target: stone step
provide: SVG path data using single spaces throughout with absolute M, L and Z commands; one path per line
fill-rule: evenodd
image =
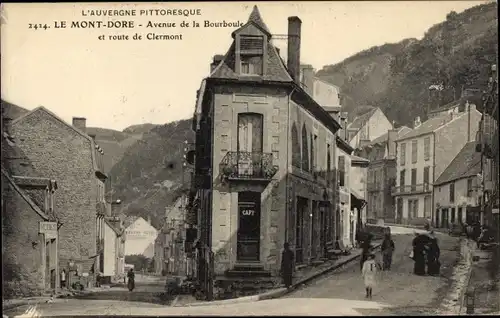
M 225 272 L 226 276 L 231 277 L 268 277 L 272 276 L 270 271 L 260 270 L 250 270 L 232 269 L 234 270 L 229 270 Z

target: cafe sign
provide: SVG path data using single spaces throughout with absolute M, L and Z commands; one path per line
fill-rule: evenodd
M 57 238 L 57 223 L 55 222 L 40 222 L 39 225 L 39 232 L 40 234 L 44 234 L 46 239 L 53 239 Z

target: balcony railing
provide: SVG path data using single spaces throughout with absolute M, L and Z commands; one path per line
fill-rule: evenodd
M 230 180 L 271 180 L 278 170 L 278 166 L 273 165 L 273 156 L 271 153 L 251 152 L 228 152 L 222 160 L 219 167 L 221 175 Z
M 407 185 L 401 186 L 397 186 L 392 188 L 392 196 L 401 195 L 418 194 L 431 192 L 432 191 L 432 187 L 430 184 L 426 183 L 425 184 Z

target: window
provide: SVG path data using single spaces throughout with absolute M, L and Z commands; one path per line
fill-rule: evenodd
M 339 177 L 338 175 L 339 185 L 341 187 L 345 186 L 345 157 L 343 156 L 339 156 L 338 161 L 338 169 Z
M 417 174 L 417 169 L 415 168 L 413 169 L 411 169 L 411 181 L 412 191 L 416 191 Z
M 426 218 L 430 218 L 431 216 L 432 206 L 431 197 L 432 196 L 428 195 L 424 197 L 424 214 Z
M 297 127 L 295 121 L 292 125 L 291 131 L 292 139 L 292 165 L 299 168 L 301 167 L 301 150 Z
M 402 186 L 402 189 L 405 185 L 405 169 L 404 169 L 400 171 L 400 180 L 399 184 L 401 188 Z
M 407 144 L 403 143 L 401 145 L 401 152 L 400 161 L 400 165 L 403 166 L 405 165 L 406 157 L 406 145 Z
M 302 128 L 302 170 L 306 171 L 310 171 L 309 160 L 308 141 L 308 137 L 307 130 L 305 124 L 304 124 Z
M 454 202 L 455 194 L 455 185 L 454 183 L 450 183 L 449 188 L 449 200 L 450 202 Z
M 414 199 L 412 200 L 408 200 L 408 214 L 410 218 L 417 218 L 418 216 L 418 199 Z
M 424 160 L 427 161 L 430 159 L 430 137 L 426 137 L 424 140 Z
M 240 42 L 239 46 L 240 56 L 240 73 L 248 75 L 263 75 L 263 56 L 264 38 L 261 36 L 240 36 Z
M 311 133 L 310 138 L 310 153 L 311 169 L 313 172 L 316 171 L 316 160 L 315 151 L 316 147 L 315 142 L 315 135 L 314 137 Z
M 428 183 L 429 185 L 430 172 L 430 168 L 428 167 L 424 167 L 424 177 L 423 175 L 424 190 L 430 189 L 429 188 Z
M 241 56 L 241 74 L 250 75 L 262 75 L 263 73 L 263 63 L 262 56 L 246 55 L 248 56 Z
M 412 163 L 416 163 L 417 162 L 418 154 L 418 140 L 413 140 L 412 143 Z
M 473 180 L 474 179 L 471 178 L 467 179 L 467 192 L 466 196 L 469 197 L 473 196 L 472 195 L 473 187 Z
M 331 148 L 330 144 L 327 144 L 327 154 L 326 165 L 327 177 L 326 179 L 328 184 L 330 182 L 331 174 L 330 176 L 331 168 L 331 156 L 330 151 L 331 153 Z

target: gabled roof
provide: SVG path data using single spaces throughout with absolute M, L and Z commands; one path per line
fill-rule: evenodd
M 41 217 L 45 220 L 47 221 L 50 219 L 48 215 L 43 211 L 41 209 L 15 182 L 9 175 L 3 167 L 1 168 L 2 174 L 5 178 L 11 185 L 16 192 L 22 197 L 25 202 L 27 202 L 30 207 Z
M 444 114 L 433 118 L 431 118 L 424 122 L 419 126 L 403 136 L 397 139 L 397 141 L 418 137 L 427 134 L 431 133 L 450 122 L 451 118 L 449 114 Z
M 354 130 L 359 131 L 365 124 L 373 115 L 377 110 L 379 108 L 374 108 L 363 114 L 361 115 L 356 117 L 351 124 L 348 125 L 347 129 L 350 130 Z
M 236 61 L 236 47 L 234 40 L 232 44 L 222 60 L 210 75 L 209 78 L 234 79 L 239 79 L 247 81 L 254 81 L 259 82 L 263 81 L 286 82 L 291 82 L 293 81 L 276 49 L 270 41 L 270 37 L 271 33 L 265 24 L 256 5 L 254 7 L 248 21 L 244 26 L 233 32 L 233 34 L 245 28 L 250 24 L 257 26 L 261 30 L 268 35 L 267 50 L 267 54 L 263 57 L 266 61 L 266 73 L 262 76 L 255 76 L 243 75 L 236 73 L 235 63 Z
M 123 220 L 123 224 L 124 228 L 127 228 L 139 219 L 139 217 L 137 216 L 126 216 Z
M 435 184 L 438 185 L 454 181 L 454 180 L 471 177 L 476 175 L 481 172 L 481 154 L 475 150 L 476 143 L 477 142 L 473 141 L 466 144 L 445 170 L 439 177 Z
M 100 171 L 97 164 L 97 160 L 95 150 L 96 146 L 95 142 L 92 137 L 72 125 L 69 124 L 61 118 L 43 106 L 39 106 L 31 111 L 20 116 L 12 121 L 12 125 L 22 121 L 32 115 L 36 113 L 41 111 L 46 113 L 67 127 L 71 129 L 86 139 L 90 141 L 92 149 L 91 153 L 92 155 L 92 162 L 95 171 L 101 174 L 106 177 L 104 171 Z

